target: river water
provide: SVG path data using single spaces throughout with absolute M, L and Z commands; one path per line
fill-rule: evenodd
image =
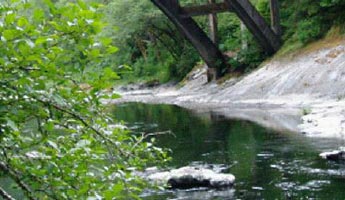
M 345 145 L 344 141 L 333 139 L 326 139 L 308 138 L 296 133 L 278 132 L 265 128 L 251 122 L 233 119 L 227 119 L 216 113 L 209 112 L 203 113 L 187 110 L 176 106 L 166 105 L 150 105 L 134 103 L 116 105 L 113 111 L 115 118 L 125 121 L 126 125 L 135 132 L 153 132 L 171 130 L 174 135 L 157 135 L 157 146 L 172 149 L 172 160 L 169 164 L 170 169 L 190 165 L 221 169 L 226 172 L 232 173 L 236 178 L 235 188 L 220 190 L 208 190 L 203 188 L 188 190 L 147 191 L 141 196 L 147 200 L 175 199 L 288 199 L 345 199 L 345 164 L 326 161 L 319 158 L 318 154 L 323 151 L 335 149 Z

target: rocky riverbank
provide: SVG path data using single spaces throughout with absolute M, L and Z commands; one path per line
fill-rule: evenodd
M 167 85 L 143 89 L 132 85 L 118 88 L 116 92 L 122 95 L 121 99 L 114 100 L 109 103 L 134 102 L 174 104 L 193 109 L 199 112 L 208 111 L 216 112 L 227 117 L 244 119 L 249 120 L 274 129 L 303 133 L 308 136 L 315 137 L 335 137 L 345 139 L 345 40 L 339 40 L 330 42 L 322 41 L 317 43 L 303 51 L 282 57 L 277 56 L 264 64 L 258 69 L 240 78 L 233 78 L 221 83 L 206 83 L 206 68 L 196 69 L 190 74 L 182 87 Z

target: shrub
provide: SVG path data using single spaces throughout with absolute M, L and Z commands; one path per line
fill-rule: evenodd
M 321 22 L 319 18 L 318 17 L 314 17 L 314 18 L 302 20 L 302 21 L 298 23 L 297 31 L 296 31 L 298 39 L 302 42 L 305 43 L 315 40 L 321 37 L 323 33 L 321 27 Z

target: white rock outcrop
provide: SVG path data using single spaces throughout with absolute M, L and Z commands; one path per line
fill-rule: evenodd
M 168 184 L 172 188 L 186 188 L 205 187 L 218 188 L 229 187 L 233 186 L 235 181 L 235 177 L 231 174 L 217 173 L 212 170 L 203 168 L 193 167 L 188 166 L 177 169 L 174 169 L 169 171 L 154 173 L 148 176 L 147 179 L 154 182 L 161 184 Z

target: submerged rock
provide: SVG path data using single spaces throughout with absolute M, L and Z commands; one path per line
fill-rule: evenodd
M 345 161 L 345 151 L 343 150 L 336 150 L 334 151 L 321 153 L 320 156 L 324 159 L 335 161 Z
M 176 189 L 174 188 L 183 189 L 201 187 L 219 188 L 230 187 L 234 184 L 235 178 L 233 175 L 229 174 L 217 173 L 212 170 L 203 168 L 193 167 L 188 166 L 164 172 L 160 172 L 149 175 L 147 178 L 152 181 L 160 183 L 168 184 L 171 188 Z

